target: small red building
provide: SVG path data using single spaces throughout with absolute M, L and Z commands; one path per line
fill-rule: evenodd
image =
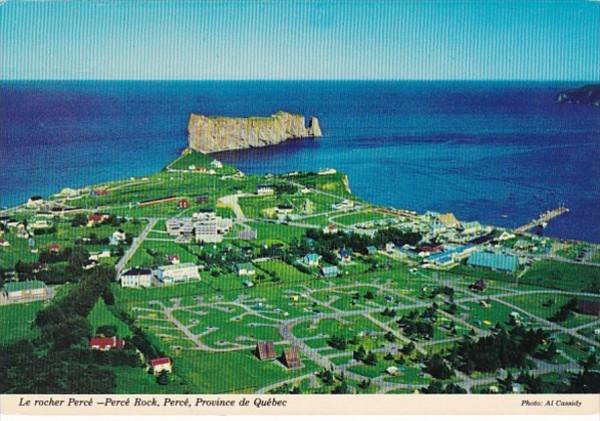
M 121 339 L 114 337 L 96 337 L 90 339 L 89 343 L 90 349 L 102 351 L 108 351 L 114 348 L 118 349 L 122 349 L 125 345 L 125 341 Z
M 181 198 L 178 203 L 178 207 L 181 209 L 186 209 L 189 207 L 189 203 L 188 199 L 184 198 Z
M 150 364 L 152 368 L 155 375 L 159 375 L 162 371 L 165 371 L 171 373 L 172 371 L 172 362 L 170 358 L 168 357 L 159 357 L 161 358 L 157 358 L 150 361 Z
M 59 253 L 61 248 L 59 244 L 55 243 L 52 243 L 48 245 L 48 251 L 51 253 Z

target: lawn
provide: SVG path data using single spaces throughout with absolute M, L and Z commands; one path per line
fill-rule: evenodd
M 283 280 L 288 281 L 295 282 L 299 282 L 307 280 L 312 278 L 309 274 L 301 273 L 298 269 L 283 262 L 279 260 L 270 260 L 258 263 L 257 264 L 258 267 L 266 271 L 272 271 Z
M 105 303 L 103 299 L 99 299 L 98 301 L 92 309 L 87 318 L 92 327 L 94 333 L 99 326 L 108 325 L 115 326 L 117 330 L 117 336 L 121 338 L 127 337 L 131 335 L 131 332 L 128 326 L 113 314 Z
M 350 213 L 332 218 L 332 222 L 342 225 L 352 225 L 360 223 L 370 222 L 388 218 L 390 217 L 377 212 L 371 211 L 363 211 L 359 212 Z
M 39 329 L 32 324 L 38 311 L 43 308 L 44 304 L 42 301 L 28 303 L 5 305 L 0 306 L 0 344 L 7 344 L 26 339 L 33 339 L 39 335 Z
M 252 350 L 216 353 L 186 350 L 179 355 L 173 358 L 176 372 L 182 376 L 189 384 L 190 389 L 195 393 L 248 393 L 253 392 L 262 387 L 281 381 L 317 371 L 318 367 L 310 361 L 303 358 L 304 367 L 300 369 L 289 370 L 276 361 L 259 361 L 253 354 Z M 276 347 L 277 354 L 280 355 L 283 348 Z
M 518 282 L 569 291 L 600 291 L 600 267 L 594 267 L 568 263 L 546 260 L 536 262 L 519 280 Z

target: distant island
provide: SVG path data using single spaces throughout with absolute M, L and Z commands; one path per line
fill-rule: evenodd
M 558 94 L 556 101 L 559 103 L 580 104 L 584 104 L 593 105 L 600 108 L 600 84 L 594 84 L 592 85 L 588 85 L 575 89 L 564 91 Z
M 318 119 L 314 116 L 310 118 L 309 125 L 306 126 L 304 116 L 281 111 L 272 115 L 265 117 L 252 117 L 244 118 L 240 117 L 210 116 L 191 114 L 188 123 L 188 138 L 189 148 L 195 151 L 205 153 L 262 147 L 278 144 L 289 139 L 313 137 L 322 137 Z

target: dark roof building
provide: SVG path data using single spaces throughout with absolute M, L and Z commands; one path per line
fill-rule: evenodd
M 302 366 L 299 349 L 296 347 L 292 347 L 284 350 L 282 357 L 282 362 L 287 368 L 292 369 L 301 368 Z
M 577 312 L 583 314 L 587 314 L 596 316 L 600 317 L 600 301 L 594 301 L 590 300 L 580 299 L 577 303 Z
M 271 360 L 276 358 L 276 355 L 274 345 L 272 341 L 264 341 L 257 343 L 255 352 L 257 357 L 261 360 Z

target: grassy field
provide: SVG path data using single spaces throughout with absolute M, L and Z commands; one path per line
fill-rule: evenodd
M 342 225 L 352 225 L 360 223 L 376 221 L 389 218 L 390 217 L 377 212 L 371 211 L 363 211 L 359 212 L 351 213 L 344 215 L 332 217 L 332 222 Z
M 38 301 L 37 302 L 18 304 L 6 305 L 0 306 L 0 344 L 7 344 L 24 339 L 33 339 L 39 335 L 39 329 L 32 324 L 38 311 L 44 306 L 44 302 Z
M 119 319 L 115 317 L 113 313 L 109 309 L 103 300 L 100 298 L 91 311 L 87 318 L 92 327 L 94 333 L 99 326 L 108 325 L 115 326 L 117 330 L 117 336 L 121 338 L 127 337 L 131 335 L 131 331 L 127 325 Z
M 519 280 L 518 282 L 569 291 L 600 291 L 600 268 L 560 262 L 544 260 L 536 262 Z

